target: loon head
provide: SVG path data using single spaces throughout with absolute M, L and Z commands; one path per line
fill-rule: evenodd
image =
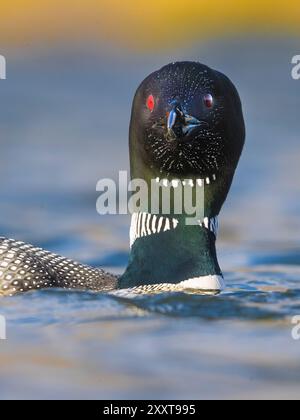
M 215 247 L 216 233 L 216 219 L 227 196 L 244 145 L 245 131 L 241 102 L 236 89 L 232 83 L 225 75 L 202 64 L 193 62 L 180 62 L 168 65 L 148 76 L 138 88 L 133 103 L 129 138 L 131 171 L 131 178 L 136 179 L 144 179 L 149 187 L 155 179 L 159 181 L 187 183 L 193 187 L 203 187 L 204 208 L 203 218 L 197 226 L 187 226 L 180 217 L 166 218 L 164 214 L 152 214 L 150 209 L 142 214 L 135 214 L 132 219 L 131 236 L 132 247 L 129 264 L 125 273 L 120 280 L 121 287 L 141 286 L 159 288 L 161 284 L 177 286 L 184 284 L 192 288 L 217 290 L 221 288 L 222 274 L 218 264 Z
M 130 131 L 130 150 L 131 172 L 132 178 L 144 178 L 149 184 L 151 179 L 167 180 L 171 182 L 175 179 L 191 180 L 195 186 L 198 180 L 203 180 L 206 186 L 205 193 L 205 216 L 212 217 L 218 214 L 226 198 L 243 148 L 245 136 L 245 130 L 241 104 L 239 96 L 235 87 L 225 75 L 202 64 L 193 62 L 181 62 L 168 65 L 153 73 L 144 80 L 137 90 L 133 103 Z

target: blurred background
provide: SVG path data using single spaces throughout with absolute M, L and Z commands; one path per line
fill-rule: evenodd
M 163 398 L 181 398 L 259 396 L 275 397 L 299 395 L 299 343 L 292 342 L 290 336 L 290 317 L 300 311 L 299 297 L 300 247 L 299 238 L 300 184 L 299 169 L 300 151 L 299 134 L 300 82 L 291 79 L 292 57 L 300 53 L 300 1 L 236 0 L 206 2 L 199 0 L 154 0 L 150 2 L 113 0 L 59 1 L 15 0 L 1 4 L 0 52 L 7 60 L 7 80 L 0 81 L 0 234 L 35 244 L 80 261 L 122 272 L 128 257 L 128 217 L 100 217 L 96 212 L 96 184 L 99 178 L 118 177 L 118 171 L 128 168 L 128 131 L 131 103 L 136 88 L 146 75 L 167 63 L 179 60 L 200 61 L 227 74 L 237 86 L 242 100 L 247 128 L 247 142 L 231 193 L 222 213 L 219 246 L 220 262 L 227 275 L 230 290 L 223 297 L 209 300 L 168 297 L 164 302 L 145 299 L 138 304 L 114 302 L 111 298 L 81 293 L 72 295 L 43 292 L 1 301 L 0 312 L 7 316 L 11 329 L 9 341 L 0 345 L 0 367 L 4 374 L 0 392 L 4 398 L 22 397 Z M 178 377 L 185 378 L 186 388 L 178 382 Z M 49 376 L 39 380 L 41 370 Z M 145 367 L 145 354 L 150 363 Z

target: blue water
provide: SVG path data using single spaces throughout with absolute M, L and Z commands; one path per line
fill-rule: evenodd
M 237 85 L 243 101 L 247 130 L 247 143 L 230 196 L 222 212 L 220 237 L 218 243 L 219 257 L 228 287 L 221 296 L 203 296 L 178 293 L 141 296 L 131 299 L 87 292 L 45 291 L 31 293 L 0 300 L 0 314 L 7 317 L 7 341 L 0 341 L 0 398 L 300 398 L 300 342 L 292 339 L 292 317 L 300 314 L 300 221 L 299 132 L 300 82 L 291 80 L 291 57 L 298 53 L 299 39 L 281 40 L 231 40 L 202 45 L 189 51 L 166 54 L 133 56 L 92 50 L 79 51 L 5 52 L 8 63 L 8 80 L 0 82 L 0 194 L 0 234 L 30 242 L 74 259 L 121 273 L 128 259 L 128 216 L 99 217 L 96 212 L 96 182 L 102 177 L 117 177 L 119 170 L 128 168 L 127 135 L 131 101 L 135 88 L 146 74 L 167 62 L 179 59 L 197 59 L 224 71 Z

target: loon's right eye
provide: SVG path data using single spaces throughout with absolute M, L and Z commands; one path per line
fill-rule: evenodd
M 155 105 L 155 100 L 153 95 L 152 94 L 148 96 L 146 104 L 148 109 L 152 112 L 153 112 Z

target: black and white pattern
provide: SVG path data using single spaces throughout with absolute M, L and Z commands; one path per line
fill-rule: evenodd
M 139 213 L 135 213 L 132 215 L 130 231 L 130 246 L 132 247 L 136 240 L 140 238 L 173 230 L 177 228 L 179 222 L 176 218 L 172 218 L 154 215 L 149 213 L 141 212 Z M 199 221 L 199 225 L 211 231 L 217 238 L 218 230 L 218 217 L 213 218 L 206 218 L 202 221 L 203 222 Z
M 118 287 L 118 278 L 100 269 L 91 267 L 81 264 L 28 244 L 10 239 L 4 238 L 0 238 L 0 296 L 11 295 L 16 293 L 47 288 L 86 289 L 97 291 L 109 291 Z M 130 232 L 130 242 L 132 247 L 136 239 L 176 229 L 179 223 L 178 219 L 159 216 L 146 213 L 135 213 L 132 217 Z M 200 224 L 217 235 L 218 223 L 218 218 L 207 219 L 207 218 Z
M 176 229 L 178 224 L 178 220 L 174 218 L 168 218 L 160 216 L 150 214 L 150 213 L 141 212 L 139 213 L 134 213 L 132 216 L 130 231 L 130 245 L 131 247 L 138 238 L 144 237 L 163 232 L 166 232 L 170 230 Z
M 205 218 L 203 222 L 199 222 L 202 227 L 204 227 L 212 232 L 217 238 L 219 227 L 218 217 L 213 217 L 215 218 Z
M 4 238 L 0 238 L 0 296 L 8 295 L 12 295 L 19 292 L 24 292 L 36 289 L 40 289 L 57 287 L 68 289 L 87 289 L 97 291 L 105 291 L 115 289 L 117 286 L 118 278 L 100 269 L 87 266 L 59 256 L 19 241 Z

